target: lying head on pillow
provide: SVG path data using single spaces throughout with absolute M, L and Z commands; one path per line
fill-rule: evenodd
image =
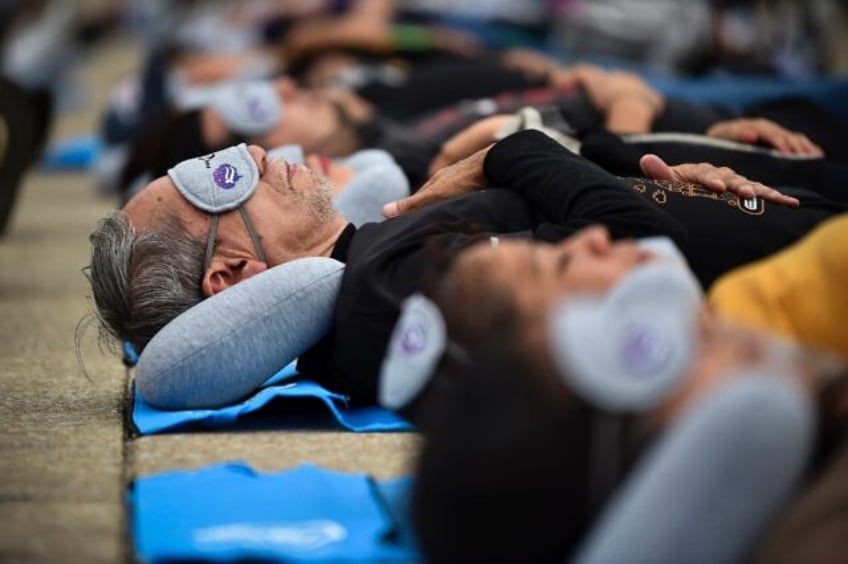
M 146 402 L 163 409 L 211 408 L 233 403 L 253 392 L 266 380 L 317 342 L 329 329 L 344 269 L 344 264 L 331 258 L 311 257 L 292 261 L 269 269 L 204 300 L 170 322 L 151 339 L 139 358 L 135 380 L 138 391 Z

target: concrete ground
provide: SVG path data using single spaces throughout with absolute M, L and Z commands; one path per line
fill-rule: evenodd
M 88 236 L 98 219 L 113 209 L 113 200 L 96 196 L 90 176 L 83 172 L 46 172 L 35 170 L 27 176 L 8 233 L 0 242 L 0 563 L 63 562 L 97 563 L 132 562 L 134 557 L 128 533 L 125 492 L 134 477 L 172 469 L 189 469 L 224 460 L 243 460 L 262 470 L 280 470 L 308 461 L 339 470 L 369 472 L 381 479 L 408 473 L 416 444 L 414 434 L 362 434 L 321 431 L 194 432 L 137 438 L 125 424 L 128 376 L 118 357 L 99 346 L 95 325 L 81 335 L 81 365 L 76 358 L 74 338 L 77 324 L 89 311 L 88 286 L 81 269 L 88 263 Z M 138 67 L 140 52 L 128 41 L 113 40 L 99 47 L 83 64 L 79 76 L 85 106 L 79 111 L 60 115 L 52 133 L 54 141 L 92 133 L 105 100 L 118 78 Z

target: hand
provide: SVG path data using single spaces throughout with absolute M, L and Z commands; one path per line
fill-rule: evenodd
M 607 71 L 596 66 L 583 64 L 577 66 L 573 71 L 572 75 L 577 84 L 582 87 L 590 99 L 595 108 L 605 115 L 618 103 L 624 100 L 638 99 L 649 105 L 655 112 L 659 112 L 664 104 L 664 98 L 638 75 L 634 73 L 622 71 Z
M 730 140 L 750 144 L 763 143 L 785 154 L 805 155 L 819 157 L 825 156 L 823 150 L 809 139 L 806 135 L 788 130 L 776 123 L 766 119 L 749 119 L 745 118 L 725 121 L 715 124 L 706 131 L 707 136 Z
M 455 163 L 494 142 L 496 134 L 506 121 L 513 117 L 509 115 L 499 114 L 482 119 L 456 134 L 442 144 L 440 151 L 431 163 L 428 171 L 430 176 L 434 175 L 438 170 Z
M 641 158 L 640 165 L 643 173 L 648 177 L 655 180 L 683 181 L 697 183 L 714 192 L 721 193 L 728 191 L 746 199 L 756 197 L 775 203 L 792 207 L 799 207 L 799 200 L 785 195 L 774 189 L 757 182 L 751 181 L 727 167 L 719 167 L 706 163 L 670 166 L 659 157 L 648 153 Z
M 560 83 L 567 85 L 571 82 L 582 87 L 593 105 L 604 117 L 605 128 L 614 133 L 644 133 L 649 132 L 656 117 L 663 109 L 665 101 L 661 95 L 636 74 L 620 71 L 609 72 L 597 67 L 586 65 L 578 65 L 570 75 L 566 74 L 559 78 Z
M 491 145 L 450 166 L 441 169 L 435 174 L 415 193 L 408 197 L 386 204 L 381 211 L 386 218 L 391 218 L 408 213 L 436 202 L 448 199 L 486 187 L 486 180 L 483 170 L 483 163 Z

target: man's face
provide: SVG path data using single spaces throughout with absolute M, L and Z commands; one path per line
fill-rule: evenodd
M 282 120 L 270 131 L 254 140 L 263 147 L 274 147 L 289 144 L 300 144 L 306 152 L 320 151 L 337 132 L 340 126 L 338 114 L 332 102 L 318 91 L 299 88 L 291 79 L 281 78 L 274 83 L 284 107 Z
M 512 294 L 521 313 L 526 317 L 542 315 L 556 302 L 569 292 L 601 292 L 607 290 L 635 267 L 655 258 L 652 252 L 639 248 L 634 241 L 624 241 L 612 242 L 606 229 L 602 227 L 592 227 L 583 230 L 557 244 L 550 244 L 533 241 L 501 238 L 497 246 L 481 244 L 471 248 L 458 258 L 456 266 L 460 272 L 486 272 L 486 278 L 506 289 Z
M 351 167 L 340 163 L 326 156 L 312 153 L 305 156 L 305 162 L 307 167 L 323 175 L 330 183 L 333 187 L 335 193 L 341 192 L 351 179 L 356 175 L 356 171 Z
M 303 165 L 292 165 L 282 160 L 267 160 L 265 151 L 257 146 L 249 146 L 248 151 L 257 165 L 260 177 L 256 190 L 243 205 L 254 224 L 267 258 L 267 268 L 310 253 L 312 245 L 323 237 L 329 237 L 345 223 L 332 206 L 332 188 L 324 177 Z M 137 233 L 146 230 L 156 229 L 161 218 L 168 212 L 175 213 L 181 218 L 189 232 L 198 240 L 206 240 L 210 222 L 210 215 L 192 205 L 182 197 L 168 176 L 163 176 L 150 184 L 125 205 L 125 211 Z M 238 211 L 233 210 L 220 214 L 215 251 L 216 257 L 232 260 L 244 259 L 258 260 L 253 244 Z

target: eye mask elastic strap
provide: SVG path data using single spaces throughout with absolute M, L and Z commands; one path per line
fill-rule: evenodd
M 211 214 L 211 219 L 207 242 L 206 251 L 203 266 L 202 276 L 204 277 L 211 263 L 215 247 L 215 243 L 217 234 L 218 220 L 218 214 Z
M 256 231 L 246 211 L 243 206 L 239 206 L 238 208 L 246 228 L 250 236 L 257 254 L 257 255 L 261 262 L 267 264 L 268 262 Z
M 218 223 L 218 214 L 211 214 L 211 220 L 203 266 L 203 276 L 209 268 L 214 253 Z M 245 209 L 240 205 L 238 209 L 251 239 L 260 261 L 267 264 L 267 259 L 256 231 Z

